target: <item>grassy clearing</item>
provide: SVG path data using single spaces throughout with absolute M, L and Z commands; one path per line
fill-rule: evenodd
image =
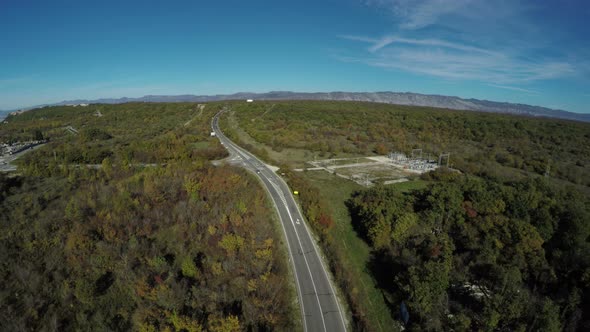
M 206 141 L 200 141 L 193 143 L 192 144 L 193 148 L 198 149 L 205 149 L 213 146 L 213 145 L 210 139 Z
M 402 192 L 406 192 L 417 189 L 423 189 L 430 183 L 427 181 L 419 179 L 414 179 L 416 180 L 411 180 L 406 182 L 402 182 L 398 183 L 390 184 L 390 186 L 393 186 Z
M 339 263 L 343 264 L 342 268 L 352 271 L 356 282 L 356 287 L 350 291 L 355 295 L 367 316 L 367 320 L 373 324 L 372 329 L 379 331 L 390 331 L 396 325 L 384 300 L 382 293 L 377 287 L 366 267 L 370 256 L 370 249 L 366 243 L 358 237 L 352 226 L 351 220 L 345 202 L 351 195 L 355 191 L 363 189 L 360 185 L 325 172 L 304 172 L 304 176 L 317 187 L 329 203 L 332 209 L 335 226 L 333 230 L 334 242 L 338 250 L 344 253 L 347 260 Z
M 372 179 L 378 178 L 379 179 L 385 179 L 390 180 L 402 178 L 407 177 L 408 173 L 392 167 L 390 165 L 378 164 L 373 164 L 355 167 L 345 167 L 333 169 L 338 173 L 349 177 L 368 174 Z
M 377 161 L 364 157 L 351 157 L 353 158 L 341 159 L 331 160 L 330 159 L 322 160 L 317 160 L 320 162 L 324 161 L 322 164 L 325 166 L 334 166 L 347 165 L 361 163 L 373 163 Z M 329 162 L 325 160 L 330 160 Z
M 373 163 L 377 161 L 364 157 L 360 157 L 358 158 L 354 158 L 343 160 L 340 161 L 341 166 L 342 165 L 358 163 Z

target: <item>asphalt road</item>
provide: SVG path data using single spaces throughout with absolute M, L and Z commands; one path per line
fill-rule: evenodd
M 12 155 L 8 155 L 2 156 L 0 158 L 0 172 L 10 172 L 15 171 L 17 170 L 17 166 L 10 163 L 27 153 L 31 151 L 35 150 L 45 145 L 47 143 L 43 143 L 30 148 L 28 148 L 22 151 Z
M 231 159 L 247 169 L 253 171 L 260 179 L 273 201 L 279 215 L 287 241 L 290 258 L 294 271 L 303 321 L 304 331 L 320 331 L 333 332 L 346 330 L 344 316 L 329 278 L 327 268 L 322 262 L 318 254 L 318 249 L 300 212 L 289 188 L 282 178 L 266 166 L 263 162 L 247 151 L 241 148 L 223 135 L 218 125 L 218 118 L 222 111 L 215 115 L 212 121 L 212 128 L 218 138 L 228 151 Z

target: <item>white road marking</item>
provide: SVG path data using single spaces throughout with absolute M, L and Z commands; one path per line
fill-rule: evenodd
M 293 256 L 293 251 L 291 250 L 285 225 L 281 221 L 281 227 L 283 230 L 289 253 L 291 263 L 292 263 L 293 270 L 296 281 L 296 286 L 299 294 L 300 306 L 302 312 L 302 316 L 304 332 L 308 330 L 307 328 L 305 308 L 303 302 L 303 294 L 301 290 L 300 282 L 297 274 L 297 270 Z M 277 213 L 280 219 L 280 214 L 278 206 L 274 196 L 270 191 L 268 187 L 264 186 L 265 190 L 269 192 L 271 199 L 276 208 Z M 217 125 L 217 117 L 213 117 L 212 126 L 216 132 L 215 127 L 213 124 Z M 221 136 L 225 138 L 222 133 L 220 136 L 219 133 L 217 137 L 221 140 Z M 231 149 L 227 146 L 224 147 L 231 152 Z M 239 153 L 238 151 L 234 151 L 234 153 Z
M 337 306 L 339 315 L 341 320 L 342 326 L 346 332 L 346 324 L 342 312 L 343 312 L 338 299 L 330 278 L 327 274 L 327 270 L 322 258 L 319 255 L 319 248 L 317 247 L 316 242 L 312 239 L 310 239 L 314 248 L 315 248 L 315 252 L 322 267 L 334 298 Z M 307 225 L 308 224 L 303 224 L 307 231 L 307 234 L 311 237 L 311 231 Z M 296 205 L 297 210 L 301 216 L 302 214 L 298 205 Z M 286 185 L 286 184 L 282 178 L 279 179 Z M 293 196 L 289 190 L 289 193 L 294 201 Z
M 305 254 L 302 254 L 303 257 L 310 277 L 316 298 L 320 311 L 320 315 L 324 329 L 324 331 L 327 331 L 324 318 L 323 311 L 320 300 L 319 299 L 317 288 L 315 284 L 315 282 Z M 300 247 L 302 252 L 303 250 L 303 246 L 300 239 L 297 229 L 294 226 L 295 233 L 297 240 L 299 244 L 299 249 Z M 285 207 L 289 217 L 294 227 L 293 218 L 290 211 L 288 207 L 285 203 Z M 283 200 L 285 199 L 281 191 L 281 194 L 279 194 Z
M 301 252 L 309 274 L 320 311 L 320 315 L 325 332 L 327 330 L 322 309 L 314 279 L 308 262 L 305 254 L 303 254 L 303 246 L 288 205 L 284 193 L 276 183 L 265 176 L 264 177 L 272 186 L 282 202 L 283 203 L 294 229 L 297 240 L 299 244 L 299 251 Z M 243 150 L 236 145 L 232 146 L 237 154 L 241 156 L 252 165 L 251 158 L 249 157 L 249 153 L 242 151 Z M 346 329 L 343 318 L 341 309 L 337 298 L 335 298 L 336 303 L 339 310 L 339 313 L 342 320 L 343 328 Z M 304 322 L 304 330 L 307 330 L 303 302 L 301 302 L 301 309 L 303 314 L 302 318 Z M 332 291 L 333 296 L 336 297 L 336 293 L 334 291 L 329 277 L 325 275 Z M 295 273 L 298 288 L 301 300 L 302 301 L 301 295 L 302 295 L 297 274 Z M 318 254 L 318 258 L 323 269 L 323 273 L 327 273 L 321 259 Z M 290 247 L 287 237 L 285 226 L 282 224 L 288 247 Z M 310 240 L 315 251 L 318 249 L 310 235 Z M 271 192 L 271 198 L 275 204 L 276 207 L 278 208 L 274 197 Z M 228 145 L 234 144 L 230 140 L 226 138 L 230 144 Z M 213 123 L 217 124 L 215 116 Z M 299 218 L 297 219 L 297 224 L 300 225 Z M 297 208 L 300 215 L 302 214 L 297 206 Z M 290 257 L 292 255 L 291 250 L 289 250 Z M 309 233 L 309 229 L 305 226 L 306 229 Z M 296 268 L 293 260 L 293 267 Z M 223 134 L 219 135 L 224 137 Z M 254 156 L 253 159 L 257 160 Z M 290 197 L 294 200 L 292 196 Z

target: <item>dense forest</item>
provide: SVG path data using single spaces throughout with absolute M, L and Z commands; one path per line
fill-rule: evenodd
M 41 166 L 47 164 L 99 164 L 106 158 L 116 164 L 128 165 L 140 163 L 164 163 L 170 160 L 214 159 L 225 153 L 223 147 L 215 140 L 207 141 L 210 131 L 210 119 L 220 105 L 213 104 L 207 109 L 204 104 L 176 103 L 151 104 L 147 103 L 129 103 L 120 105 L 93 105 L 86 107 L 56 106 L 43 108 L 9 117 L 1 124 L 0 141 L 7 142 L 32 139 L 36 136 L 40 135 L 49 140 L 48 147 L 27 155 L 24 164 Z M 67 129 L 72 127 L 77 133 Z
M 309 160 L 312 156 L 331 157 L 385 154 L 393 150 L 408 153 L 414 148 L 421 148 L 430 153 L 451 152 L 452 171 L 441 170 L 421 176 L 426 188 L 406 191 L 393 186 L 379 186 L 357 191 L 345 202 L 355 231 L 370 247 L 370 258 L 365 267 L 382 292 L 392 317 L 402 322 L 401 306 L 410 315 L 406 326 L 409 330 L 570 331 L 590 329 L 590 182 L 588 167 L 590 160 L 590 124 L 567 121 L 405 106 L 347 102 L 285 101 L 233 105 L 233 115 L 246 134 L 261 144 L 250 149 L 282 165 L 291 186 L 301 191 L 301 206 L 320 238 L 335 277 L 346 295 L 353 314 L 353 326 L 358 330 L 379 328 L 367 318 L 367 308 L 357 302 L 358 289 L 364 287 L 353 267 L 346 269 L 347 249 L 334 239 L 332 211 L 311 179 L 304 174 L 290 171 L 285 149 L 302 150 Z
M 253 138 L 277 151 L 287 148 L 298 148 L 320 153 L 320 158 L 346 154 L 356 155 L 385 154 L 391 151 L 401 151 L 409 154 L 413 148 L 420 148 L 436 157 L 442 152 L 451 152 L 451 166 L 465 172 L 482 176 L 500 178 L 521 178 L 528 173 L 545 174 L 548 170 L 551 177 L 586 186 L 590 186 L 590 179 L 587 175 L 587 168 L 590 163 L 590 124 L 586 123 L 540 118 L 523 117 L 477 112 L 444 110 L 422 107 L 354 102 L 289 101 L 285 102 L 258 102 L 251 104 L 235 104 L 233 109 L 241 127 Z
M 121 105 L 93 105 L 86 107 L 54 107 L 30 111 L 7 119 L 0 129 L 2 140 L 25 140 L 39 132 L 50 141 L 47 145 L 28 154 L 21 160 L 17 174 L 0 174 L 0 278 L 0 331 L 40 330 L 55 331 L 82 330 L 196 331 L 281 330 L 297 329 L 297 309 L 288 271 L 286 256 L 272 208 L 256 178 L 243 170 L 227 166 L 213 166 L 210 161 L 227 155 L 217 140 L 209 138 L 210 119 L 220 106 L 212 103 L 204 107 L 193 104 L 125 104 Z M 71 125 L 78 133 L 67 130 Z
M 47 107 L 8 117 L 0 126 L 0 142 L 11 142 L 43 138 L 49 143 L 17 160 L 19 172 L 0 175 L 0 277 L 0 330 L 162 330 L 175 331 L 298 330 L 297 309 L 282 242 L 272 208 L 254 176 L 240 169 L 210 163 L 227 155 L 217 140 L 209 137 L 211 116 L 224 106 L 234 111 L 222 118 L 222 127 L 227 135 L 269 162 L 277 164 L 288 183 L 299 191 L 299 204 L 320 241 L 332 271 L 352 311 L 352 327 L 356 330 L 378 330 L 360 299 L 365 285 L 357 273 L 367 273 L 375 280 L 391 317 L 402 322 L 401 306 L 408 312 L 407 330 L 570 331 L 590 329 L 590 181 L 590 125 L 567 121 L 356 102 L 289 102 L 167 103 Z M 431 153 L 450 152 L 453 170 L 441 170 L 423 175 L 420 189 L 402 190 L 395 185 L 358 190 L 340 201 L 350 219 L 335 218 L 335 205 L 305 173 L 291 170 L 292 158 L 280 159 L 282 150 L 300 150 L 307 158 L 320 157 L 374 155 L 396 150 L 408 153 L 415 147 Z M 351 256 L 335 229 L 343 219 L 352 224 L 355 239 L 370 248 L 370 259 L 360 272 L 346 262 Z M 227 123 L 230 115 L 254 142 L 248 142 Z
M 579 192 L 566 190 L 553 190 L 544 179 L 534 179 L 503 184 L 484 179 L 450 173 L 437 172 L 435 183 L 426 189 L 403 194 L 392 187 L 377 187 L 356 193 L 348 202 L 356 229 L 375 251 L 370 267 L 393 304 L 405 301 L 411 317 L 409 323 L 410 330 L 441 330 L 445 329 L 468 330 L 533 331 L 588 330 L 590 325 L 590 201 Z

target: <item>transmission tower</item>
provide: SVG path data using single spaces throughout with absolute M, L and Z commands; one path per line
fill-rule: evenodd
M 422 159 L 422 149 L 413 149 L 411 155 L 413 160 L 414 159 L 418 159 Z M 416 155 L 419 155 L 419 157 L 417 158 L 416 157 Z
M 449 167 L 450 153 L 441 153 L 439 156 L 438 166 L 442 166 L 442 161 L 444 157 L 446 160 L 446 165 L 447 169 Z

